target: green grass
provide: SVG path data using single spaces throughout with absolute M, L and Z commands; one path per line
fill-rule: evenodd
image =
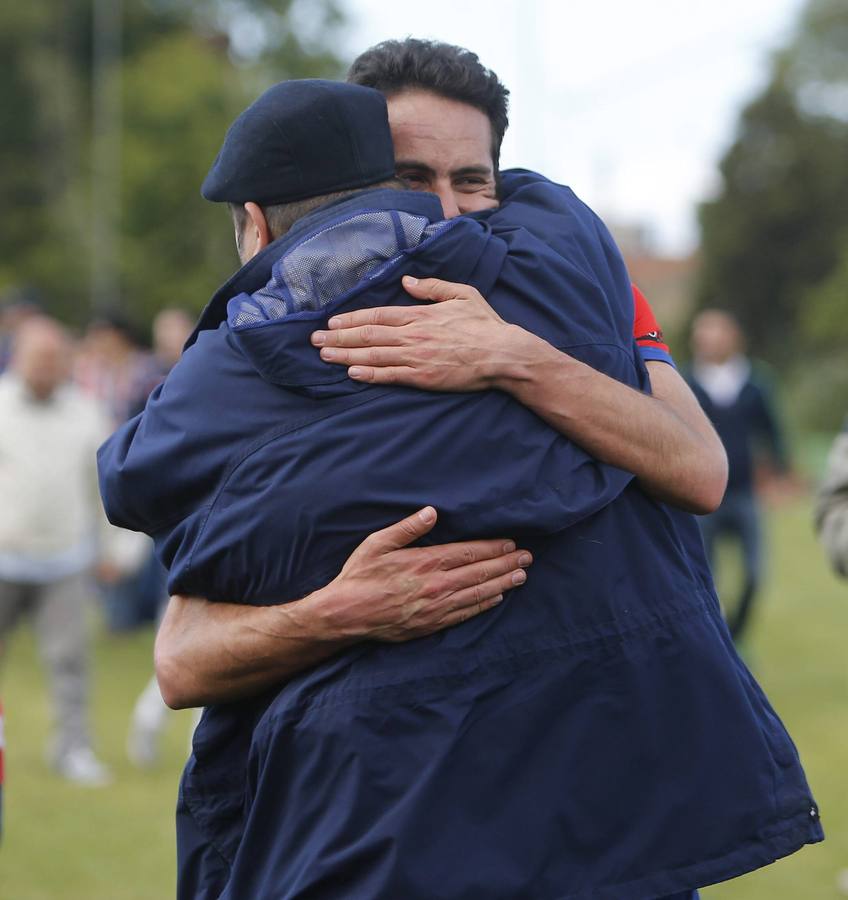
M 30 634 L 18 633 L 12 647 L 3 684 L 7 751 L 3 841 L 0 847 L 0 899 L 5 900 L 155 900 L 174 896 L 175 858 L 173 815 L 178 779 L 186 754 L 191 715 L 187 712 L 173 713 L 164 739 L 162 764 L 152 771 L 141 772 L 133 768 L 126 759 L 124 748 L 129 717 L 136 697 L 149 679 L 152 667 L 152 634 L 150 630 L 127 637 L 100 637 L 96 643 L 96 657 L 93 674 L 95 735 L 99 754 L 113 769 L 116 783 L 106 788 L 85 788 L 69 785 L 46 768 L 43 753 L 49 733 L 50 713 L 46 684 Z
M 748 653 L 751 667 L 795 740 L 821 811 L 827 841 L 754 873 L 702 892 L 706 900 L 830 900 L 839 896 L 835 882 L 841 869 L 848 869 L 848 659 L 848 582 L 839 581 L 829 573 L 821 548 L 817 545 L 812 529 L 809 502 L 800 502 L 769 512 L 769 582 L 763 594 Z
M 124 758 L 124 743 L 131 707 L 150 674 L 152 635 L 149 631 L 124 638 L 100 636 L 96 643 L 94 717 L 99 753 L 115 770 L 116 784 L 104 789 L 85 789 L 66 785 L 44 766 L 43 749 L 48 735 L 49 711 L 45 684 L 30 634 L 23 632 L 13 642 L 2 689 L 6 710 L 7 772 L 3 842 L 0 848 L 0 900 L 160 900 L 174 895 L 173 807 L 190 724 L 189 713 L 174 714 L 166 735 L 162 765 L 152 772 L 136 772 Z M 770 581 L 763 597 L 748 652 L 753 669 L 796 740 L 823 817 L 828 840 L 765 869 L 702 893 L 707 900 L 832 900 L 837 897 L 836 877 L 848 864 L 848 586 L 831 577 L 812 533 L 808 501 L 798 501 L 769 514 L 771 537 Z

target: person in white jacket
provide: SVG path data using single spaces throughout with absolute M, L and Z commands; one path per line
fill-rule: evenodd
M 843 577 L 848 577 L 848 420 L 844 430 L 836 438 L 830 451 L 824 476 L 818 492 L 815 514 L 817 530 L 830 562 L 835 572 Z
M 88 720 L 88 665 L 87 612 L 92 593 L 90 573 L 98 558 L 104 520 L 96 482 L 95 449 L 110 431 L 109 421 L 96 404 L 68 383 L 72 342 L 56 321 L 40 316 L 25 323 L 16 335 L 10 368 L 0 376 L 0 662 L 10 633 L 21 617 L 31 617 L 41 653 L 49 673 L 55 709 L 56 733 L 51 753 L 53 765 L 63 777 L 85 785 L 103 785 L 110 780 L 109 772 L 92 751 Z

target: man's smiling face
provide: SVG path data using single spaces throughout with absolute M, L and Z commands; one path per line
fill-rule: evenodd
M 497 207 L 496 180 L 492 156 L 492 130 L 488 117 L 478 108 L 424 90 L 412 89 L 387 96 L 389 122 L 395 149 L 396 173 L 411 189 L 430 192 L 439 196 L 446 219 L 458 215 Z

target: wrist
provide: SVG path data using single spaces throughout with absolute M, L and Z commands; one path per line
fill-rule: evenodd
M 333 644 L 340 648 L 354 644 L 360 637 L 351 634 L 350 624 L 345 614 L 347 605 L 334 580 L 324 587 L 316 590 L 301 599 L 281 606 L 280 611 L 294 627 L 301 638 L 309 641 Z
M 546 378 L 563 359 L 570 359 L 540 337 L 518 326 L 508 324 L 503 341 L 499 344 L 497 364 L 492 376 L 492 386 L 517 398 L 531 395 L 535 387 L 544 382 Z

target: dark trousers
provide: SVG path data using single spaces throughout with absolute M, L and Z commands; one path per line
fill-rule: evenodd
M 729 537 L 739 546 L 743 567 L 743 578 L 739 598 L 725 613 L 731 634 L 736 641 L 740 638 L 748 625 L 754 601 L 760 585 L 762 573 L 762 532 L 758 505 L 752 491 L 746 490 L 729 490 L 717 511 L 699 519 L 708 557 L 714 570 L 716 565 L 716 546 L 720 538 Z

